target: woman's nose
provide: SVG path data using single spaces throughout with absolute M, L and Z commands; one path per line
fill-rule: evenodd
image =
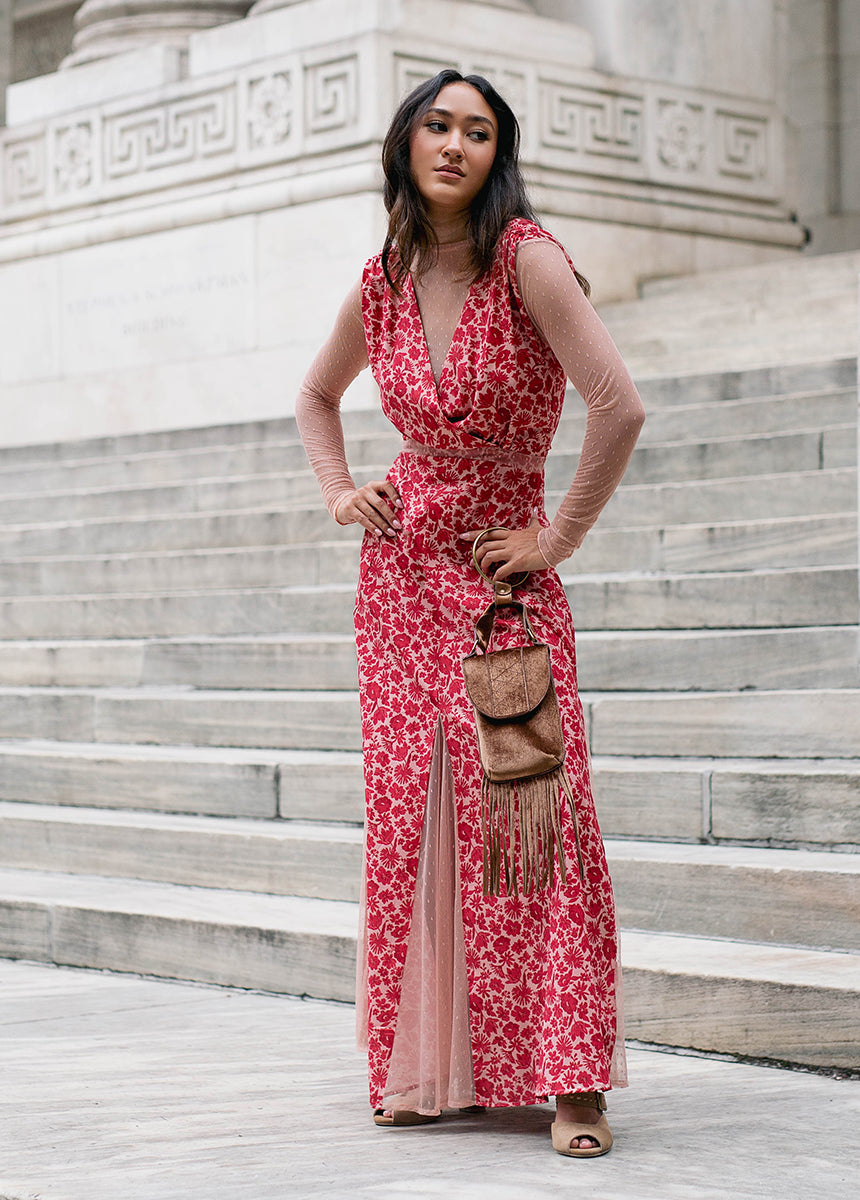
M 453 157 L 462 157 L 462 145 L 460 137 L 457 133 L 452 133 L 444 150 L 444 153 Z

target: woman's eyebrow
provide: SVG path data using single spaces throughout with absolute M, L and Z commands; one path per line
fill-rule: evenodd
M 492 128 L 494 123 L 487 118 L 476 114 L 471 114 L 467 116 L 466 121 L 472 123 L 476 122 L 484 124 Z M 449 119 L 453 118 L 453 113 L 449 110 L 437 107 L 432 107 L 426 111 L 429 113 L 434 113 L 445 117 Z

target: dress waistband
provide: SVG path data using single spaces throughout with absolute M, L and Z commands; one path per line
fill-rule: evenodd
M 447 448 L 436 447 L 404 437 L 402 450 L 424 456 L 436 456 L 493 461 L 520 468 L 525 472 L 543 471 L 546 457 L 536 454 L 529 455 L 518 451 L 488 444 L 473 447 Z

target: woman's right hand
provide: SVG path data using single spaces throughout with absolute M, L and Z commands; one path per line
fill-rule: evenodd
M 347 492 L 337 502 L 334 512 L 335 520 L 342 525 L 358 523 L 378 537 L 384 534 L 393 537 L 403 528 L 397 516 L 397 510 L 402 509 L 403 505 L 395 486 L 386 480 L 376 480 L 369 482 L 351 493 Z

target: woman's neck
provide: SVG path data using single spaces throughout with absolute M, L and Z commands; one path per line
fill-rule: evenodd
M 431 219 L 432 227 L 440 246 L 461 242 L 468 239 L 468 213 L 458 213 L 447 215 L 442 215 Z

